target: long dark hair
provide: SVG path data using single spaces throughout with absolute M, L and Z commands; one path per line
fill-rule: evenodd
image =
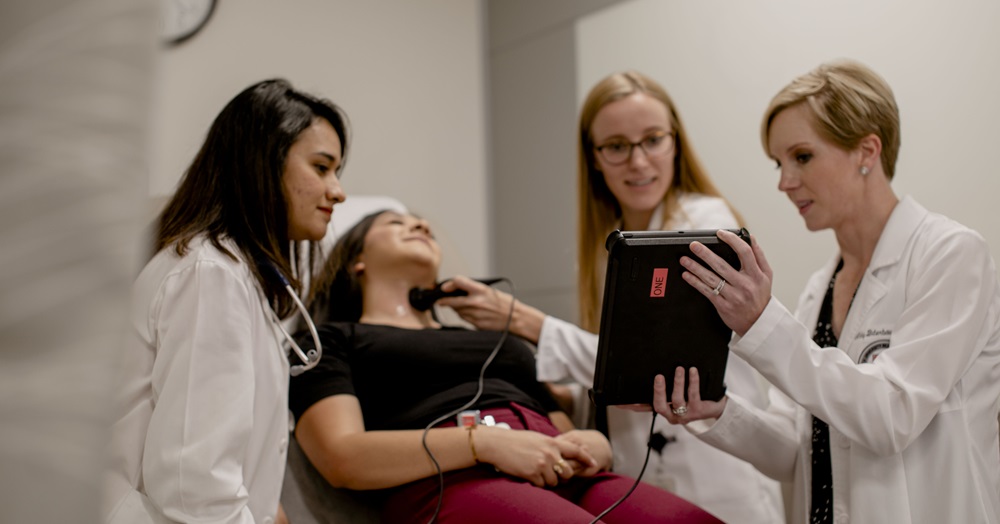
M 361 317 L 363 306 L 363 299 L 359 276 L 354 272 L 353 267 L 364 250 L 365 238 L 377 217 L 391 210 L 383 209 L 367 215 L 340 237 L 337 241 L 318 275 L 312 283 L 308 301 L 311 315 L 316 322 L 339 321 L 357 322 Z
M 318 118 L 328 121 L 340 138 L 342 159 L 346 156 L 348 145 L 348 121 L 342 110 L 331 102 L 296 90 L 284 79 L 270 79 L 251 85 L 231 100 L 215 119 L 201 148 L 186 171 L 175 193 L 158 218 L 154 246 L 154 253 L 172 245 L 179 256 L 185 255 L 193 238 L 204 233 L 215 247 L 236 260 L 236 255 L 223 247 L 221 241 L 224 236 L 233 241 L 264 291 L 272 307 L 282 318 L 292 312 L 293 304 L 279 279 L 270 277 L 269 265 L 282 274 L 298 290 L 301 284 L 292 268 L 288 230 L 288 211 L 282 181 L 288 151 L 300 134 Z M 314 246 L 310 246 L 309 253 L 315 252 Z

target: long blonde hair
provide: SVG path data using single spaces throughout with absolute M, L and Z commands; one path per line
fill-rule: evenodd
M 706 171 L 688 141 L 684 127 L 673 102 L 663 87 L 650 78 L 636 71 L 626 71 L 607 76 L 592 88 L 582 106 L 579 123 L 578 158 L 578 285 L 580 296 L 580 326 L 592 332 L 598 331 L 602 275 L 598 274 L 606 259 L 605 240 L 621 219 L 621 207 L 606 184 L 602 173 L 597 169 L 591 125 L 599 111 L 608 104 L 636 93 L 644 93 L 663 103 L 667 107 L 675 141 L 674 178 L 663 199 L 663 223 L 651 226 L 662 228 L 680 211 L 678 197 L 679 193 L 695 193 L 724 198 L 709 178 Z M 742 226 L 742 218 L 730 204 L 729 208 Z

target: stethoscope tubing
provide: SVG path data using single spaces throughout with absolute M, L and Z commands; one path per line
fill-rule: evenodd
M 294 339 L 287 331 L 279 320 L 276 319 L 276 324 L 289 343 L 292 350 L 303 363 L 290 366 L 290 375 L 294 377 L 299 375 L 316 367 L 321 359 L 322 355 L 322 347 L 319 335 L 316 327 L 310 316 L 308 311 L 291 285 L 286 285 L 285 289 L 292 298 L 297 308 L 301 313 L 306 323 L 314 342 L 315 348 L 307 353 L 301 349 Z

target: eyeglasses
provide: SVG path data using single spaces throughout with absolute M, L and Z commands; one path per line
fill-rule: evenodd
M 672 132 L 659 131 L 646 136 L 636 143 L 619 139 L 594 147 L 605 162 L 612 165 L 620 165 L 629 161 L 636 146 L 640 146 L 648 157 L 653 157 L 667 154 L 672 150 L 674 143 L 674 136 Z

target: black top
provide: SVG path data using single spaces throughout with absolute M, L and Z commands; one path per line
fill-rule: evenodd
M 290 408 L 297 418 L 320 399 L 339 394 L 355 395 L 360 401 L 366 430 L 421 429 L 435 419 L 462 406 L 474 396 L 477 390 L 480 370 L 502 335 L 498 332 L 451 328 L 414 330 L 389 326 L 330 321 L 317 327 L 324 351 L 320 363 L 313 369 L 291 379 Z M 560 409 L 545 386 L 537 381 L 534 355 L 529 343 L 517 337 L 508 336 L 497 356 L 486 370 L 483 393 L 475 408 L 480 409 L 513 401 L 544 414 Z M 297 341 L 305 352 L 314 347 L 312 337 L 306 332 L 297 335 Z
M 832 479 L 832 466 L 830 454 L 829 435 L 829 429 L 826 422 L 813 416 L 812 449 L 811 505 L 810 514 L 810 524 L 820 524 L 832 521 L 833 492 Z M 813 341 L 821 348 L 838 347 L 838 340 L 832 330 L 833 304 L 833 292 L 837 275 L 844 265 L 842 259 L 832 276 L 818 316 L 816 328 L 814 334 Z

